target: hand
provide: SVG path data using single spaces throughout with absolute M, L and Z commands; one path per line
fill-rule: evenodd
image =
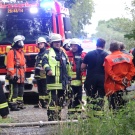
M 52 76 L 53 72 L 52 74 L 52 70 L 49 70 L 47 73 L 48 76 Z

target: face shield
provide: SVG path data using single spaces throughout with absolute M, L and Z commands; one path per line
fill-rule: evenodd
M 23 47 L 24 46 L 24 42 L 21 40 L 19 41 L 18 42 L 18 46 Z

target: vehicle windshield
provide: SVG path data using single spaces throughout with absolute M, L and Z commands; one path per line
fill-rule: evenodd
M 18 35 L 22 35 L 25 36 L 25 43 L 35 43 L 36 39 L 40 36 L 44 36 L 44 37 L 49 35 L 49 31 L 50 33 L 52 30 L 52 19 L 51 14 L 47 13 L 44 11 L 40 9 L 40 11 L 36 14 L 31 14 L 29 8 L 22 9 L 18 9 L 21 10 L 17 12 L 17 13 L 11 10 L 4 9 L 0 9 L 0 44 L 8 44 L 13 42 L 13 40 L 14 36 Z

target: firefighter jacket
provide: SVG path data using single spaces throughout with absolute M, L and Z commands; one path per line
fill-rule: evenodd
M 7 55 L 7 62 L 6 67 L 7 65 L 7 74 L 11 76 L 13 78 L 15 76 L 19 77 L 18 78 L 18 81 L 16 82 L 20 83 L 24 83 L 25 77 L 26 64 L 24 63 L 26 63 L 24 53 L 22 50 L 23 49 L 19 49 L 17 50 L 13 49 L 9 51 Z
M 57 51 L 52 48 L 49 48 L 51 49 L 47 50 L 46 57 L 46 59 L 44 59 L 43 63 L 46 63 L 44 64 L 44 68 L 46 72 L 46 73 L 50 70 L 52 70 L 52 76 L 47 76 L 47 90 L 63 90 L 61 89 L 65 90 L 67 87 L 67 83 L 68 85 L 69 80 L 71 80 L 71 67 L 67 56 L 63 50 L 61 48 L 61 51 Z
M 43 63 L 44 59 L 46 55 L 45 56 L 46 50 L 44 47 L 41 51 L 40 49 L 40 51 L 36 57 L 35 70 L 35 77 L 44 78 L 46 78 L 46 74 L 44 68 L 43 67 L 45 66 L 43 65 L 47 63 Z
M 84 58 L 86 54 L 87 53 L 83 52 L 77 54 L 73 54 L 73 53 L 74 52 L 70 51 L 65 52 L 67 53 L 69 60 L 72 66 L 72 78 L 71 85 L 74 86 L 81 86 L 82 84 L 83 83 L 84 83 L 86 76 L 86 71 L 81 72 L 81 65 Z
M 125 88 L 125 86 L 122 82 L 125 77 L 126 77 L 128 81 L 127 86 L 127 88 L 130 84 L 130 82 L 132 78 L 135 74 L 135 70 L 134 66 L 132 62 L 132 56 L 125 54 L 119 51 L 116 51 L 106 57 L 105 60 L 104 64 L 105 70 L 105 82 L 104 87 L 105 85 L 105 91 L 107 96 L 110 95 L 111 95 L 117 91 L 122 90 L 126 89 Z
M 0 81 L 0 115 L 3 116 L 8 115 L 9 114 L 8 105 L 5 94 L 2 87 L 2 83 Z

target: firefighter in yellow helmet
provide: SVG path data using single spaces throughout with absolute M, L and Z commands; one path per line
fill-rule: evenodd
M 20 35 L 16 35 L 13 40 L 12 49 L 8 52 L 7 57 L 7 61 L 6 65 L 7 69 L 7 78 L 9 81 L 9 88 L 10 92 L 8 102 L 9 100 L 9 106 L 11 109 L 11 111 L 18 111 L 25 108 L 23 103 L 23 99 L 24 83 L 25 77 L 26 63 L 23 50 L 22 51 L 24 44 L 23 40 L 24 41 L 25 40 L 24 36 Z
M 61 118 L 60 114 L 62 109 L 65 95 L 65 92 L 67 88 L 68 83 L 71 81 L 71 67 L 69 63 L 68 57 L 67 56 L 63 50 L 62 48 L 61 50 L 62 42 L 62 38 L 60 34 L 57 34 L 53 33 L 50 37 L 51 41 L 50 46 L 51 47 L 46 55 L 46 63 L 44 66 L 47 76 L 47 90 L 49 91 L 50 99 L 49 106 L 47 110 L 48 120 L 51 121 L 56 120 L 60 120 Z
M 46 74 L 44 68 L 43 68 L 46 63 L 47 62 L 43 59 L 47 56 L 45 55 L 46 51 L 46 47 L 48 47 L 47 41 L 46 41 L 44 37 L 39 37 L 37 40 L 37 47 L 38 47 L 40 51 L 36 57 L 35 70 L 35 77 L 37 84 L 38 91 L 39 95 L 39 104 L 34 106 L 36 108 L 47 108 L 48 103 L 49 99 L 49 98 L 46 87 Z

